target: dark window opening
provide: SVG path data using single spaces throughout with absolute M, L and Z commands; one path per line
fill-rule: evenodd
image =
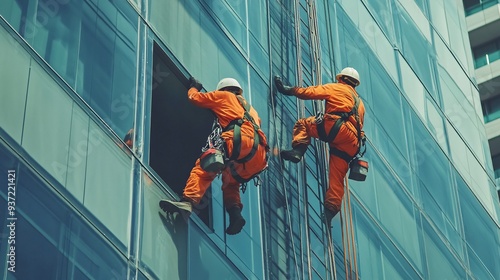
M 482 101 L 482 107 L 483 111 L 484 121 L 486 123 L 493 121 L 500 118 L 500 95 L 499 95 L 492 98 Z
M 153 69 L 152 92 L 150 150 L 150 165 L 169 187 L 181 197 L 191 170 L 201 153 L 201 149 L 205 144 L 207 137 L 211 131 L 214 116 L 210 110 L 198 107 L 190 103 L 187 96 L 188 86 L 188 80 L 159 46 L 155 44 L 153 56 Z M 210 216 L 211 210 L 211 188 L 209 188 L 198 207 L 193 209 L 209 228 L 212 228 Z
M 494 169 L 495 178 L 500 178 L 500 154 L 492 156 L 493 169 Z
M 465 10 L 466 9 L 468 9 L 472 7 L 480 4 L 482 2 L 478 0 L 464 0 L 463 2 Z

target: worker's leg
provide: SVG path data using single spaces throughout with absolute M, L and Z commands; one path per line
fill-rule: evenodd
M 188 201 L 192 202 L 194 205 L 199 204 L 206 191 L 214 179 L 217 175 L 217 173 L 208 172 L 202 169 L 200 165 L 200 159 L 198 159 L 195 164 L 190 174 L 183 192 L 183 198 Z
M 247 180 L 259 173 L 267 166 L 266 151 L 264 146 L 259 145 L 253 157 L 248 161 L 244 163 L 238 163 L 234 161 L 229 163 L 223 173 L 223 188 L 224 205 L 229 215 L 229 225 L 225 232 L 230 235 L 239 233 L 245 224 L 245 220 L 241 215 L 241 210 L 243 206 L 241 202 L 239 189 L 240 185 L 239 181 Z M 253 144 L 253 139 L 245 137 L 242 137 L 242 155 L 247 155 L 250 151 Z
M 311 117 L 299 119 L 295 124 L 293 130 L 293 134 L 292 147 L 302 144 L 309 145 L 311 141 L 311 137 L 318 138 L 317 128 L 316 121 L 316 116 L 311 116 Z
M 224 206 L 229 215 L 229 224 L 226 230 L 226 233 L 232 235 L 239 233 L 245 224 L 246 222 L 241 215 L 241 211 L 243 207 L 240 196 L 240 183 L 230 174 L 233 162 L 228 164 L 230 165 L 223 171 L 222 178 L 223 183 L 222 186 Z
M 230 167 L 229 166 L 224 169 L 222 176 L 222 184 L 223 198 L 224 206 L 226 210 L 232 207 L 236 206 L 242 208 L 243 206 L 241 202 L 239 189 L 240 187 L 240 183 L 234 179 L 231 175 Z
M 329 162 L 329 187 L 326 192 L 325 199 L 325 207 L 333 211 L 338 212 L 340 209 L 341 204 L 344 193 L 344 178 L 348 170 L 348 165 L 346 161 L 334 155 L 330 155 Z
M 329 165 L 329 187 L 325 196 L 325 208 L 331 211 L 330 214 L 333 214 L 332 219 L 336 213 L 340 211 L 341 204 L 344 193 L 344 183 L 345 177 L 348 171 L 348 163 L 343 159 L 337 156 L 330 154 Z M 350 155 L 354 155 L 357 151 L 358 147 L 357 144 L 358 140 L 356 135 L 344 125 L 342 125 L 337 136 L 331 144 L 337 149 L 345 152 Z
M 239 188 L 240 184 L 237 180 L 246 180 L 261 172 L 267 165 L 265 146 L 259 145 L 253 157 L 248 162 L 242 163 L 238 163 L 234 161 L 228 163 L 222 175 L 223 185 L 224 204 L 227 210 L 233 206 L 243 207 L 240 200 L 240 195 Z M 253 140 L 242 138 L 242 154 L 245 155 L 250 151 L 246 147 L 253 145 Z M 247 144 L 246 141 L 250 141 Z
M 174 201 L 166 199 L 160 201 L 159 206 L 166 212 L 180 212 L 186 219 L 191 214 L 193 206 L 199 204 L 206 191 L 217 174 L 216 173 L 208 172 L 204 171 L 200 166 L 200 159 L 198 159 L 195 164 L 192 170 L 188 179 L 183 193 L 183 197 L 181 201 Z
M 293 131 L 292 150 L 285 150 L 280 153 L 283 159 L 296 163 L 300 161 L 305 153 L 307 148 L 311 141 L 311 137 L 318 137 L 317 133 L 316 120 L 315 116 L 311 116 L 311 117 L 300 119 L 295 123 Z

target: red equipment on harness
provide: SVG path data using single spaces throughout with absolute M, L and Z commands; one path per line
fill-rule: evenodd
M 368 173 L 368 166 L 369 166 L 368 162 L 361 158 L 354 158 L 350 163 L 349 165 L 350 169 L 349 177 L 348 178 L 353 180 L 360 181 L 365 181 L 366 177 Z

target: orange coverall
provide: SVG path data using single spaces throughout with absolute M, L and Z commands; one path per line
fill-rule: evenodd
M 254 156 L 248 161 L 244 163 L 240 163 L 233 161 L 226 166 L 222 173 L 222 183 L 223 199 L 226 209 L 236 206 L 243 207 L 241 202 L 239 189 L 240 183 L 231 175 L 230 164 L 241 178 L 247 179 L 261 172 L 267 165 L 266 151 L 267 141 L 265 134 L 259 129 L 258 133 L 260 140 L 260 144 Z M 188 90 L 188 98 L 194 104 L 200 107 L 207 108 L 213 111 L 218 119 L 221 126 L 224 128 L 229 125 L 231 121 L 243 118 L 245 110 L 238 100 L 234 93 L 227 91 L 214 91 L 206 93 L 199 92 L 196 88 L 193 87 Z M 186 183 L 183 194 L 184 198 L 189 200 L 197 206 L 208 188 L 218 173 L 208 172 L 202 169 L 200 165 L 200 159 L 198 159 L 195 164 Z M 241 128 L 241 148 L 238 160 L 249 154 L 252 148 L 254 141 L 254 129 L 251 122 L 244 122 Z M 226 144 L 226 152 L 228 157 L 232 154 L 233 148 L 233 130 L 229 130 L 222 133 L 222 137 Z M 250 106 L 250 114 L 256 123 L 260 126 L 261 122 L 257 112 Z
M 359 97 L 354 88 L 346 84 L 340 83 L 331 83 L 323 85 L 302 88 L 296 86 L 293 91 L 296 97 L 306 100 L 326 100 L 324 121 L 325 129 L 327 135 L 335 123 L 340 117 L 336 115 L 327 114 L 331 112 L 350 112 L 354 105 L 355 101 L 352 94 Z M 329 164 L 329 187 L 325 196 L 325 207 L 335 211 L 339 211 L 344 193 L 344 186 L 343 181 L 349 167 L 347 161 L 330 153 Z M 333 141 L 329 143 L 329 146 L 345 152 L 350 155 L 354 156 L 358 150 L 358 137 L 356 128 L 357 123 L 353 114 L 341 127 L 337 135 Z M 315 115 L 307 118 L 299 119 L 294 126 L 292 146 L 300 144 L 305 144 L 309 145 L 312 137 L 319 139 Z M 360 125 L 362 131 L 365 111 L 364 105 L 361 99 L 359 99 L 358 110 Z

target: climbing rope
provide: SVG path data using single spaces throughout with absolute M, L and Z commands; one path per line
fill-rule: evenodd
M 344 249 L 344 265 L 346 273 L 346 279 L 350 279 L 349 275 L 354 272 L 355 279 L 359 279 L 357 260 L 357 252 L 356 247 L 354 230 L 352 216 L 352 209 L 350 197 L 350 193 L 348 181 L 347 176 L 345 179 L 345 195 L 343 203 L 343 213 L 344 219 L 341 214 L 342 241 Z M 345 218 L 345 227 L 342 225 Z
M 285 176 L 281 176 L 281 181 L 284 193 L 288 223 L 288 230 L 290 237 L 292 247 L 293 255 L 297 277 L 299 277 L 299 271 L 297 259 L 297 255 L 293 235 L 293 229 L 291 223 L 292 219 L 291 218 L 290 208 L 288 198 L 288 194 L 285 182 Z M 276 122 L 277 116 L 275 106 L 274 96 L 271 93 L 271 101 L 272 113 L 274 121 Z M 274 132 L 277 140 L 276 140 L 278 147 L 281 147 L 281 144 L 279 140 L 279 134 L 276 124 L 274 127 Z M 283 167 L 280 163 L 280 171 L 283 175 L 284 173 Z M 279 161 L 282 162 L 281 155 L 279 155 Z

